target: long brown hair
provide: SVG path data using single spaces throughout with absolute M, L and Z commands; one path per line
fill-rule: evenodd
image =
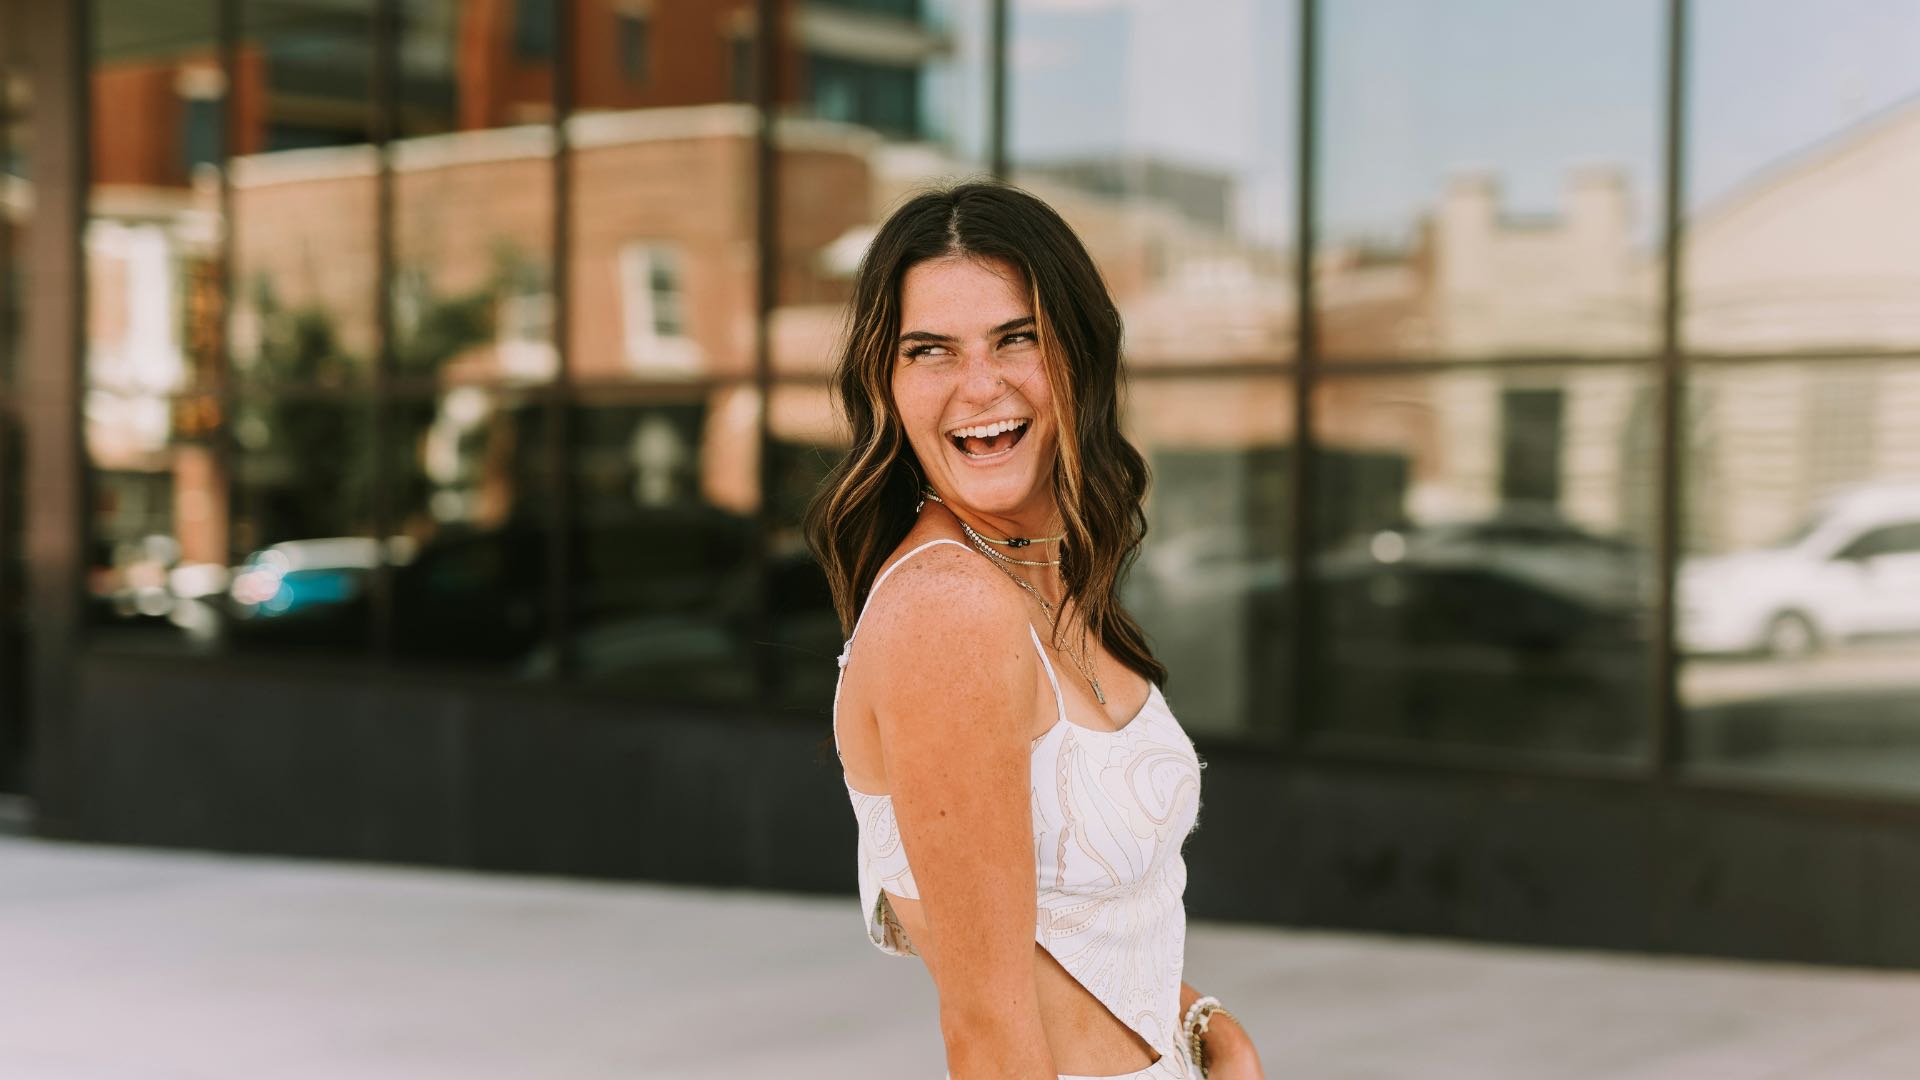
M 1029 286 L 1059 439 L 1052 479 L 1065 535 L 1060 552 L 1066 602 L 1080 610 L 1090 632 L 1127 666 L 1164 687 L 1167 670 L 1153 655 L 1139 626 L 1120 606 L 1117 589 L 1136 556 L 1147 527 L 1142 503 L 1150 476 L 1145 460 L 1120 431 L 1118 411 L 1122 326 L 1118 311 L 1086 248 L 1061 217 L 1037 197 L 1002 183 L 977 181 L 917 193 L 884 221 L 861 263 L 852 303 L 851 326 L 833 378 L 835 397 L 851 428 L 852 450 L 831 472 L 805 514 L 807 545 L 827 576 L 843 631 L 850 634 L 865 598 L 886 558 L 913 527 L 922 479 L 892 399 L 891 383 L 900 324 L 900 286 L 909 268 L 929 259 L 957 255 L 1000 259 L 1021 269 Z

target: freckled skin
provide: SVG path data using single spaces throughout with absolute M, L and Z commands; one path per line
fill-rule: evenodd
M 1033 328 L 993 334 L 994 328 L 1034 315 L 1023 273 L 1004 261 L 955 255 L 926 261 L 909 268 L 901 287 L 901 332 L 923 331 L 955 338 L 951 345 L 920 346 L 917 355 L 897 357 L 892 383 L 896 408 L 922 472 L 948 506 L 990 535 L 1041 536 L 1058 521 L 1051 482 L 1058 437 L 1051 418 L 1052 401 Z M 984 469 L 970 464 L 944 434 L 952 429 L 1010 417 L 1031 417 L 1019 445 L 1006 462 Z

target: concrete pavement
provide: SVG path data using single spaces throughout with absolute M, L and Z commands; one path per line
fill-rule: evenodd
M 932 986 L 918 963 L 885 957 L 864 943 L 854 898 L 817 898 L 62 845 L 0 835 L 0 1076 L 8 1080 L 593 1080 L 696 1077 L 750 1078 L 941 1077 Z M 1189 934 L 1188 980 L 1227 1001 L 1255 1032 L 1272 1078 L 1904 1078 L 1920 1076 L 1920 975 L 1533 950 L 1196 923 Z

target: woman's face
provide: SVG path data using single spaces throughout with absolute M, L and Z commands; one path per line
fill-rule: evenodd
M 1055 510 L 1051 481 L 1057 435 L 1051 422 L 1051 399 L 1026 280 L 1019 269 L 1002 260 L 953 255 L 921 262 L 908 270 L 901 285 L 901 336 L 896 343 L 892 385 L 898 415 L 925 475 L 942 497 L 1015 530 L 1037 532 L 1046 528 Z

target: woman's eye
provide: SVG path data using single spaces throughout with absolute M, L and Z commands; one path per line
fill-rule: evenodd
M 939 346 L 928 344 L 922 344 L 909 347 L 904 354 L 909 360 L 918 360 L 930 355 L 939 350 Z
M 1032 343 L 1035 339 L 1034 334 L 1030 332 L 1019 332 L 1006 336 L 1002 341 L 1002 345 L 1021 343 Z

